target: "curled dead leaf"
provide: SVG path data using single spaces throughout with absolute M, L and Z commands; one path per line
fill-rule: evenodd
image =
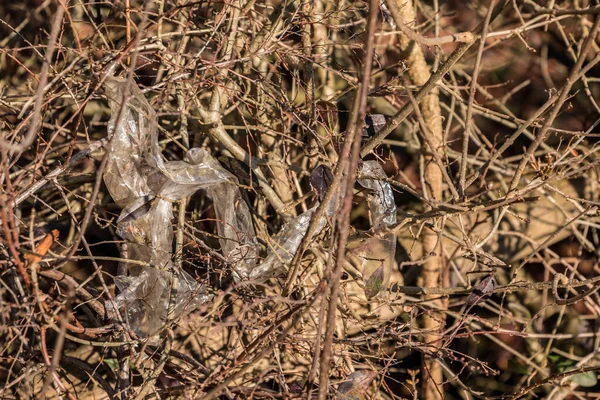
M 377 375 L 377 371 L 363 370 L 359 370 L 349 375 L 345 381 L 341 382 L 338 386 L 335 400 L 361 400 L 365 399 L 366 393 L 370 384 Z
M 29 265 L 40 262 L 44 256 L 45 256 L 55 240 L 59 237 L 59 231 L 55 229 L 45 235 L 45 236 L 39 243 L 33 252 L 25 255 L 24 258 L 28 261 Z

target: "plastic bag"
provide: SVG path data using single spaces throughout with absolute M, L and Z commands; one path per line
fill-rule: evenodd
M 368 298 L 372 298 L 384 289 L 388 287 L 395 260 L 396 244 L 396 237 L 394 233 L 380 233 L 375 236 L 367 237 L 362 240 L 355 242 L 349 250 L 349 256 L 355 259 L 361 270 L 365 285 L 365 293 Z M 367 200 L 371 218 L 372 228 L 377 230 L 396 223 L 396 206 L 391 185 L 384 181 L 387 177 L 380 163 L 376 161 L 364 161 L 360 172 L 363 177 L 370 177 L 358 180 L 359 184 L 371 192 Z
M 149 263 L 150 267 L 129 266 L 130 277 L 121 277 L 119 284 L 120 293 L 115 299 L 116 306 L 127 316 L 127 321 L 135 332 L 141 335 L 150 335 L 163 326 L 156 321 L 167 321 L 169 306 L 173 315 L 169 315 L 169 319 L 177 318 L 182 312 L 188 311 L 209 299 L 205 290 L 183 271 L 175 271 L 172 261 L 172 203 L 192 194 L 200 189 L 206 189 L 214 204 L 215 212 L 219 220 L 217 226 L 223 253 L 226 259 L 235 264 L 238 278 L 249 276 L 257 262 L 258 246 L 248 206 L 241 198 L 236 178 L 228 172 L 205 149 L 193 148 L 186 153 L 186 161 L 164 161 L 158 143 L 156 114 L 135 83 L 121 78 L 109 78 L 105 86 L 112 115 L 107 128 L 112 137 L 108 148 L 109 154 L 104 177 L 105 183 L 113 199 L 123 209 L 116 225 L 118 234 L 130 243 L 129 248 L 129 258 Z
M 192 277 L 183 271 L 169 271 L 143 266 L 137 276 L 126 276 L 118 277 L 114 280 L 121 293 L 115 298 L 115 303 L 130 326 L 140 337 L 150 336 L 176 318 L 193 310 L 210 298 Z M 173 307 L 169 311 L 169 306 Z
M 255 278 L 266 276 L 277 272 L 287 267 L 294 257 L 303 239 L 306 235 L 312 218 L 320 203 L 318 201 L 315 206 L 284 224 L 275 238 L 275 243 L 261 264 L 256 267 L 250 277 Z M 325 166 L 318 166 L 312 173 L 310 178 L 311 184 L 317 193 L 319 199 L 322 199 L 332 179 L 331 170 Z M 314 234 L 317 235 L 324 229 L 327 221 L 334 214 L 337 201 L 335 197 L 329 203 L 324 214 L 319 221 Z
M 250 277 L 253 278 L 263 277 L 277 272 L 287 267 L 294 257 L 300 245 L 308 230 L 313 215 L 317 209 L 319 204 L 317 205 L 284 224 L 284 225 L 276 236 L 273 248 L 269 250 L 267 256 L 260 265 L 255 268 Z M 318 223 L 314 234 L 317 235 L 324 229 L 327 221 L 327 217 L 331 217 L 335 211 L 333 199 Z
M 349 256 L 358 260 L 362 274 L 365 279 L 365 290 L 367 297 L 373 297 L 389 285 L 390 276 L 395 262 L 396 238 L 395 233 L 385 233 L 380 236 L 368 237 L 361 241 L 354 243 L 355 247 L 349 249 Z M 286 223 L 281 229 L 275 238 L 275 243 L 269 251 L 263 262 L 254 269 L 251 278 L 257 278 L 278 272 L 285 269 L 292 260 L 308 230 L 310 222 L 319 204 Z M 376 161 L 364 161 L 360 174 L 365 177 L 357 182 L 371 192 L 368 202 L 373 228 L 378 229 L 396 223 L 396 206 L 391 185 L 384 181 L 387 177 L 380 163 Z M 331 171 L 327 167 L 319 166 L 312 173 L 310 179 L 311 185 L 321 200 L 332 181 Z M 326 226 L 327 219 L 333 217 L 339 200 L 334 196 L 328 205 L 323 215 L 317 224 L 315 235 L 319 234 Z

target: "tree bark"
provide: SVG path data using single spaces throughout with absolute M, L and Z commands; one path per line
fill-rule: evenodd
M 420 109 L 430 138 L 433 149 L 424 148 L 424 169 L 425 195 L 435 200 L 442 200 L 443 180 L 442 172 L 431 154 L 435 151 L 440 152 L 444 144 L 441 111 L 439 103 L 438 89 L 433 89 L 420 104 Z M 423 267 L 419 278 L 418 285 L 428 287 L 438 287 L 442 276 L 443 262 L 440 241 L 437 234 L 429 229 L 425 229 L 422 236 L 424 255 L 430 255 Z M 403 34 L 399 34 L 400 47 L 405 55 L 408 68 L 408 74 L 413 84 L 420 86 L 424 85 L 429 79 L 431 74 L 420 45 Z M 440 399 L 444 398 L 442 384 L 443 378 L 441 366 L 433 357 L 425 356 L 423 362 L 423 392 L 421 398 L 427 400 Z M 427 332 L 424 336 L 424 342 L 434 350 L 440 345 L 441 339 L 440 332 L 443 327 L 445 314 L 432 312 L 423 316 L 423 329 Z M 416 19 L 415 11 L 411 0 L 394 0 L 404 22 L 410 26 Z M 442 300 L 431 300 L 441 306 Z M 423 146 L 427 147 L 427 143 L 423 142 Z M 433 298 L 440 296 L 425 296 Z

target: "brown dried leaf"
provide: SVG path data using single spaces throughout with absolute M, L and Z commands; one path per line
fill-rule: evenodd
M 328 166 L 324 165 L 318 165 L 312 172 L 309 178 L 309 182 L 310 184 L 317 194 L 319 201 L 323 201 L 322 200 L 333 179 L 333 176 L 331 170 Z
M 377 268 L 365 282 L 365 295 L 370 299 L 376 296 L 381 290 L 385 275 L 385 270 L 383 264 Z
M 368 370 L 359 370 L 349 375 L 346 380 L 340 383 L 337 389 L 336 400 L 363 400 L 370 384 L 377 375 L 377 372 Z
M 230 172 L 238 178 L 241 184 L 248 186 L 257 187 L 258 185 L 256 178 L 249 167 L 245 164 L 234 158 L 228 156 L 222 155 L 218 159 L 221 164 Z
M 489 275 L 489 276 L 480 281 L 473 289 L 466 302 L 469 305 L 475 305 L 479 303 L 492 294 L 496 286 L 494 275 Z
M 40 262 L 46 254 L 52 245 L 54 241 L 59 237 L 59 231 L 55 229 L 48 233 L 36 247 L 34 252 L 28 254 L 23 257 L 31 264 Z

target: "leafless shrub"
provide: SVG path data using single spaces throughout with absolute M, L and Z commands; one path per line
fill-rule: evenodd
M 151 1 L 79 2 L 49 1 L 3 2 L 0 6 L 0 183 L 0 232 L 1 298 L 0 397 L 133 398 L 426 398 L 583 398 L 598 391 L 598 251 L 598 80 L 600 8 L 588 1 L 549 2 L 494 0 L 481 2 L 396 0 L 361 2 L 293 1 Z M 107 160 L 109 110 L 103 84 L 111 72 L 134 80 L 157 113 L 162 154 L 169 160 L 181 160 L 190 147 L 204 147 L 237 177 L 261 247 L 261 261 L 281 245 L 276 234 L 317 204 L 293 252 L 268 276 L 238 277 L 220 250 L 219 221 L 210 198 L 201 191 L 178 203 L 173 262 L 211 293 L 212 299 L 190 314 L 167 318 L 156 336 L 138 338 L 114 305 L 116 278 L 133 266 L 142 267 L 115 229 L 120 210 L 101 181 Z M 374 220 L 374 191 L 356 183 L 365 160 L 379 160 L 388 176 L 381 184 L 391 183 L 398 210 L 394 222 L 378 226 Z M 322 164 L 334 172 L 310 183 L 310 173 Z M 387 237 L 397 238 L 394 262 L 386 262 Z

